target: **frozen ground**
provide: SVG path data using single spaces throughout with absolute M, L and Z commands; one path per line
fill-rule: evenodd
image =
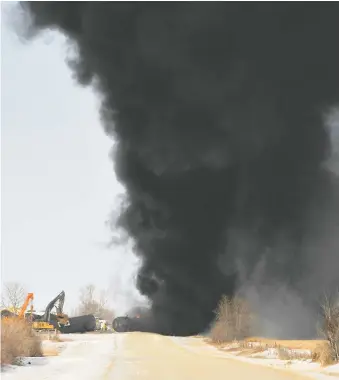
M 105 372 L 114 358 L 116 351 L 117 339 L 110 334 L 72 334 L 60 337 L 68 340 L 64 342 L 58 342 L 46 341 L 44 344 L 47 354 L 50 350 L 59 351 L 59 355 L 40 358 L 25 358 L 22 366 L 11 366 L 2 370 L 1 379 L 6 380 L 40 380 L 44 379 L 49 380 L 97 380 L 105 377 Z
M 312 378 L 320 379 L 339 378 L 339 363 L 331 366 L 323 367 L 318 363 L 312 362 L 311 357 L 311 351 L 303 349 L 284 349 L 288 356 L 295 359 L 280 360 L 277 348 L 268 348 L 264 351 L 250 354 L 246 354 L 246 350 L 239 350 L 239 344 L 235 342 L 235 343 L 226 345 L 222 347 L 215 347 L 209 344 L 209 349 L 212 351 L 219 352 L 220 356 L 228 355 L 241 361 L 260 365 L 283 369 L 290 369 L 294 371 L 302 373 Z M 251 347 L 255 349 L 255 344 Z
M 277 352 L 272 349 L 248 357 L 236 355 L 236 352 L 221 350 L 208 344 L 201 338 L 191 338 L 165 337 L 153 334 L 133 333 L 125 334 L 92 334 L 68 335 L 64 337 L 68 341 L 62 342 L 43 342 L 46 353 L 59 352 L 59 355 L 41 358 L 27 358 L 22 366 L 11 366 L 3 370 L 1 378 L 5 380 L 105 380 L 129 380 L 133 379 L 162 380 L 215 380 L 229 378 L 237 378 L 237 380 L 272 380 L 293 379 L 298 380 L 310 378 L 323 379 L 339 379 L 339 364 L 322 369 L 319 365 L 308 360 L 292 360 L 286 361 L 277 359 Z

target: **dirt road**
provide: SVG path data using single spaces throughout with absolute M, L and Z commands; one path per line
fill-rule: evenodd
M 286 380 L 290 379 L 301 380 L 306 378 L 293 373 L 241 362 L 225 357 L 224 353 L 218 352 L 199 339 L 193 338 L 178 338 L 164 337 L 152 334 L 128 333 L 117 342 L 118 346 L 117 356 L 105 375 L 104 379 L 116 380 L 120 379 L 127 380 L 137 379 L 150 380 L 217 380 L 221 379 L 254 380 Z
M 56 357 L 30 359 L 31 364 L 10 369 L 2 373 L 2 380 L 72 380 L 76 379 L 89 380 L 212 380 L 224 379 L 233 380 L 306 380 L 307 378 L 295 373 L 243 362 L 231 358 L 196 338 L 165 337 L 153 334 L 137 333 L 127 333 L 125 334 L 112 334 L 106 335 L 94 334 L 74 335 L 70 337 L 73 341 L 64 343 L 64 348 L 60 355 Z

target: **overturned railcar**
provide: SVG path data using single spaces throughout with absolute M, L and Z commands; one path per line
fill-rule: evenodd
M 130 319 L 130 318 L 126 316 L 121 316 L 114 319 L 112 325 L 114 331 L 119 332 L 126 332 L 130 331 L 131 326 Z
M 59 326 L 59 331 L 64 334 L 73 333 L 83 333 L 88 332 L 95 331 L 96 327 L 96 321 L 94 315 L 81 315 L 83 316 L 74 317 L 70 317 L 69 320 L 69 324 L 64 326 Z

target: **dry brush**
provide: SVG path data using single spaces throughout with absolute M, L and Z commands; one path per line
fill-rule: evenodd
M 1 365 L 16 364 L 20 363 L 21 358 L 26 357 L 38 357 L 43 356 L 40 338 L 35 333 L 27 321 L 18 319 L 12 320 L 1 320 Z
M 339 362 L 339 291 L 335 297 L 331 297 L 325 296 L 324 301 L 321 308 L 322 314 L 322 325 L 320 329 L 321 335 L 326 339 L 327 343 L 318 348 L 314 354 L 323 364 L 330 364 L 335 362 Z
M 217 343 L 228 342 L 234 340 L 239 340 L 249 336 L 252 317 L 248 303 L 243 299 L 237 296 L 231 298 L 223 295 L 218 305 L 216 312 L 216 320 L 211 330 L 210 336 L 213 342 Z

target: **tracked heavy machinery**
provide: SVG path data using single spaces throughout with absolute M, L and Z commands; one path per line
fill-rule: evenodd
M 40 315 L 33 313 L 26 313 L 26 318 L 32 321 L 32 327 L 36 330 L 61 330 L 64 326 L 69 326 L 70 322 L 68 316 L 63 313 L 63 309 L 65 298 L 65 291 L 61 291 L 53 300 L 50 301 L 45 310 L 44 314 Z M 55 313 L 52 312 L 55 307 Z
M 40 316 L 33 314 L 33 328 L 40 330 L 43 329 L 49 329 L 53 326 L 52 328 L 57 330 L 63 333 L 82 333 L 92 331 L 94 331 L 96 327 L 96 323 L 94 315 L 86 315 L 75 317 L 70 318 L 65 314 L 63 313 L 63 309 L 65 298 L 65 292 L 63 291 L 55 297 L 47 306 L 44 315 Z M 52 312 L 55 307 L 55 313 Z
M 33 306 L 34 294 L 32 293 L 28 293 L 22 306 L 18 313 L 12 312 L 8 309 L 1 310 L 1 316 L 2 320 L 6 323 L 15 323 L 16 320 L 27 320 L 31 325 L 33 329 L 38 331 L 42 330 L 46 331 L 56 330 L 56 328 L 53 324 L 49 323 L 49 312 L 47 316 L 46 313 L 36 318 L 33 310 Z M 30 309 L 27 313 L 26 311 L 29 304 L 30 304 Z
M 33 304 L 34 294 L 29 292 L 18 314 L 6 309 L 1 311 L 1 318 L 5 321 L 11 322 L 13 320 L 17 318 L 26 320 L 31 323 L 33 329 L 39 331 L 51 331 L 56 330 L 62 333 L 82 333 L 95 330 L 96 326 L 96 321 L 94 315 L 86 315 L 70 318 L 65 314 L 63 313 L 63 309 L 65 298 L 65 292 L 61 291 L 54 299 L 50 301 L 45 310 L 42 314 L 33 311 Z M 29 303 L 31 305 L 30 310 L 26 312 Z

